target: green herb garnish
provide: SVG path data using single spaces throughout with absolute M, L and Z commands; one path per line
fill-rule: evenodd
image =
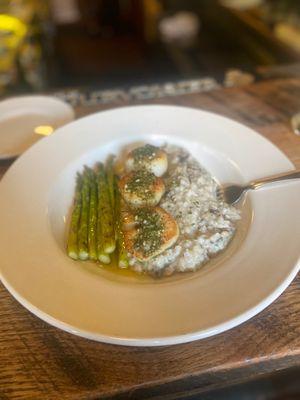
M 134 241 L 134 248 L 142 253 L 147 257 L 151 256 L 161 245 L 162 241 L 163 231 L 163 224 L 160 216 L 154 209 L 150 208 L 142 208 L 136 211 L 135 219 L 138 225 L 137 231 L 138 231 L 137 235 Z
M 154 174 L 146 170 L 142 169 L 141 170 L 135 171 L 125 186 L 125 191 L 130 193 L 134 193 L 139 197 L 142 199 L 146 200 L 153 197 L 154 195 L 154 191 L 151 187 L 155 182 L 157 178 Z
M 145 162 L 153 160 L 156 156 L 159 149 L 153 145 L 147 144 L 145 146 L 137 148 L 132 151 L 132 155 L 134 160 L 135 165 L 139 165 Z

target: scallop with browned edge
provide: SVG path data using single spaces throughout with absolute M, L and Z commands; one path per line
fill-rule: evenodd
M 152 145 L 147 144 L 131 151 L 127 156 L 125 162 L 126 170 L 129 171 L 145 169 L 151 172 L 156 176 L 161 177 L 167 170 L 168 166 L 168 162 L 167 155 L 162 149 Z
M 125 231 L 124 232 L 125 245 L 129 253 L 133 255 L 137 259 L 141 261 L 146 261 L 161 253 L 173 245 L 179 237 L 179 229 L 176 221 L 170 214 L 160 207 L 147 207 L 136 210 L 134 217 L 135 224 L 133 228 Z
M 163 179 L 155 176 L 154 174 L 146 170 L 137 170 L 139 171 L 134 171 L 122 177 L 119 182 L 119 187 L 121 194 L 123 198 L 129 205 L 133 207 L 154 206 L 158 204 L 162 197 L 165 191 L 165 185 Z

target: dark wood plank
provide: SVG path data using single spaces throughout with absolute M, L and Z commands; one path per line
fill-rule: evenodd
M 203 392 L 259 376 L 263 374 L 293 366 L 300 365 L 300 280 L 299 275 L 279 299 L 256 317 L 236 328 L 215 337 L 182 345 L 154 348 L 130 348 L 101 344 L 76 337 L 45 324 L 23 308 L 0 285 L 0 399 L 128 399 L 173 399 Z M 300 168 L 300 138 L 293 134 L 289 125 L 289 116 L 300 108 L 300 79 L 265 82 L 238 89 L 224 89 L 207 93 L 161 99 L 154 102 L 184 105 L 212 110 L 231 117 L 255 128 L 280 147 L 296 165 Z M 94 108 L 76 110 L 78 116 L 93 112 Z M 0 165 L 0 174 L 8 167 L 6 162 Z M 113 106 L 121 106 L 126 104 L 118 103 Z

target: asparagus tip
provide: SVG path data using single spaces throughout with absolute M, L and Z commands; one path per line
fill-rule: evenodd
M 75 260 L 78 260 L 78 254 L 74 251 L 71 250 L 69 251 L 68 252 L 69 257 Z
M 98 257 L 99 261 L 105 264 L 109 264 L 111 261 L 110 256 L 107 254 L 100 254 Z
M 89 256 L 88 252 L 83 250 L 82 249 L 79 253 L 79 259 L 85 261 L 83 260 L 87 260 Z

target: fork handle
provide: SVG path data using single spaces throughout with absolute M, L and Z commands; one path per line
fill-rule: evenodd
M 266 185 L 274 182 L 292 180 L 296 179 L 300 179 L 300 170 L 296 170 L 296 171 L 287 172 L 279 174 L 253 181 L 249 184 L 249 188 L 252 189 L 256 189 Z

